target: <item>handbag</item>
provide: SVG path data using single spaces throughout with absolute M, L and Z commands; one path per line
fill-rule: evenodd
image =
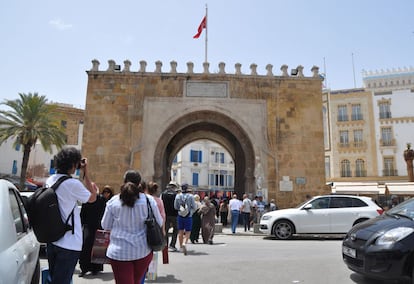
M 154 251 L 160 251 L 164 248 L 165 244 L 165 238 L 162 232 L 161 228 L 157 222 L 154 216 L 148 197 L 146 195 L 148 214 L 148 216 L 145 222 L 147 229 L 147 238 L 148 246 Z
M 110 241 L 110 231 L 108 230 L 104 230 L 98 229 L 97 231 L 96 229 L 95 237 L 91 253 L 91 263 L 100 264 L 108 264 L 110 263 L 110 259 L 106 256 L 106 252 Z

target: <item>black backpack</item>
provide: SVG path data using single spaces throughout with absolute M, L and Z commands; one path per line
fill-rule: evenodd
M 65 222 L 63 222 L 58 203 L 58 199 L 55 191 L 61 183 L 67 179 L 72 178 L 66 175 L 61 177 L 50 187 L 43 187 L 36 190 L 29 198 L 27 204 L 27 212 L 30 223 L 39 242 L 46 243 L 57 241 L 68 231 L 72 230 L 72 234 L 74 234 L 74 207 Z M 71 217 L 72 219 L 72 226 L 68 224 Z

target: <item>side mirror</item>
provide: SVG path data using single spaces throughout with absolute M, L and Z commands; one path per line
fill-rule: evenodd
M 303 209 L 307 210 L 312 209 L 312 204 L 306 204 L 303 208 Z

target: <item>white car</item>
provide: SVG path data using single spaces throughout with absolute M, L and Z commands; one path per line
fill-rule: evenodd
M 314 197 L 295 208 L 272 211 L 264 214 L 260 221 L 260 231 L 265 234 L 274 236 L 279 239 L 290 239 L 296 234 L 345 234 L 356 224 L 383 214 L 383 209 L 380 207 L 369 197 L 343 195 L 327 195 Z
M 36 238 L 33 231 L 30 226 L 28 220 L 21 196 L 16 187 L 10 182 L 6 180 L 0 179 L 0 264 L 0 283 L 25 283 L 38 284 L 40 279 L 40 268 L 39 253 L 40 245 Z

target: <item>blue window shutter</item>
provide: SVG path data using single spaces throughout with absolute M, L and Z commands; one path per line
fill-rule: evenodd
M 15 175 L 17 174 L 17 160 L 13 160 L 12 170 L 12 174 Z
M 50 162 L 50 167 L 49 172 L 50 174 L 54 174 L 55 172 L 54 165 L 54 161 L 53 158 Z
M 192 176 L 193 182 L 192 180 L 192 185 L 197 186 L 198 186 L 198 173 L 193 173 Z
M 198 151 L 198 162 L 200 162 L 201 164 L 202 160 L 202 151 Z

